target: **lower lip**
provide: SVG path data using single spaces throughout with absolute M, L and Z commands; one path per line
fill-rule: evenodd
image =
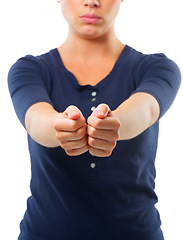
M 100 18 L 93 18 L 85 17 L 81 17 L 81 19 L 84 23 L 93 24 L 97 23 L 102 19 Z

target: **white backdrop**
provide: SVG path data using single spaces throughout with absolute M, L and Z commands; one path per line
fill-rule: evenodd
M 10 240 L 17 239 L 19 232 L 19 224 L 26 208 L 26 200 L 29 195 L 30 167 L 29 157 L 26 139 L 26 133 L 15 115 L 9 95 L 7 84 L 7 74 L 10 67 L 18 58 L 28 54 L 36 55 L 44 53 L 51 49 L 59 46 L 64 41 L 67 34 L 67 25 L 62 16 L 60 8 L 56 0 L 33 0 L 29 1 L 25 0 L 9 0 L 0 2 L 0 108 L 1 112 L 0 121 L 0 227 L 0 239 L 5 240 Z M 183 73 L 183 49 L 182 45 L 183 41 L 182 26 L 183 21 L 182 6 L 182 1 L 178 0 L 126 0 L 121 6 L 120 12 L 116 22 L 116 32 L 121 41 L 144 53 L 152 53 L 163 52 L 177 63 Z M 156 162 L 157 171 L 156 186 L 156 192 L 159 197 L 159 203 L 156 205 L 160 212 L 165 240 L 183 240 L 183 173 L 183 143 L 182 139 L 183 131 L 183 115 L 182 100 L 183 88 L 182 86 L 172 107 L 166 115 L 160 120 L 160 135 L 158 151 Z

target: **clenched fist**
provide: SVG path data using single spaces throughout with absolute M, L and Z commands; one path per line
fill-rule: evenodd
M 59 113 L 59 116 L 54 123 L 54 127 L 56 131 L 56 137 L 59 141 L 61 147 L 65 150 L 68 155 L 73 156 L 79 155 L 89 150 L 90 153 L 95 156 L 102 157 L 110 156 L 112 152 L 116 145 L 116 143 L 119 138 L 119 133 L 120 123 L 118 119 L 111 111 L 107 104 L 100 104 L 95 110 L 92 114 L 87 120 L 87 123 L 80 110 L 75 106 L 69 106 L 63 113 Z
M 120 123 L 119 121 L 111 111 L 108 105 L 104 104 L 100 104 L 95 110 L 92 114 L 87 120 L 88 126 L 87 133 L 88 131 L 88 138 L 89 152 L 93 155 L 100 157 L 103 157 L 110 156 L 112 152 L 116 145 L 116 143 L 119 138 L 119 133 Z
M 73 106 L 69 106 L 64 112 L 59 114 L 59 117 L 55 120 L 54 125 L 54 127 L 56 131 L 56 137 L 59 141 L 60 142 L 60 146 L 65 150 L 68 155 L 72 156 L 79 155 L 87 151 L 88 151 L 87 136 L 87 125 L 85 119 L 82 114 L 80 110 L 77 107 Z

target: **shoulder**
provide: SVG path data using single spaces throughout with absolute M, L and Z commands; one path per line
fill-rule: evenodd
M 56 49 L 53 49 L 46 53 L 39 55 L 36 56 L 32 55 L 29 54 L 25 56 L 20 58 L 14 63 L 10 69 L 10 71 L 21 70 L 26 70 L 31 69 L 36 71 L 37 72 L 41 71 L 45 72 L 45 70 L 51 68 L 51 67 L 54 63 L 55 59 L 55 57 L 54 57 Z
M 20 58 L 12 65 L 8 73 L 8 83 L 10 83 L 16 79 L 19 78 L 19 79 L 24 77 L 28 78 L 33 77 L 40 77 L 45 81 L 47 82 L 51 75 L 51 74 L 54 70 L 56 60 L 56 49 L 53 49 L 46 53 L 37 56 L 31 55 L 30 54 Z
M 133 61 L 133 73 L 136 79 L 141 79 L 144 75 L 148 74 L 148 75 L 152 76 L 157 73 L 162 74 L 160 73 L 164 74 L 173 73 L 177 80 L 180 82 L 181 78 L 181 73 L 179 68 L 177 64 L 173 60 L 169 58 L 163 53 L 153 53 L 149 54 L 143 53 L 132 48 L 130 48 L 130 57 Z
M 147 54 L 137 50 L 127 45 L 123 53 L 123 58 L 125 58 L 125 63 L 131 66 L 132 70 L 136 72 L 143 71 L 155 63 L 161 63 L 165 64 L 167 62 L 171 62 L 171 60 L 167 58 L 165 54 L 161 53 L 155 53 Z M 121 62 L 122 64 L 122 61 Z
M 178 73 L 180 73 L 180 70 L 178 66 L 173 60 L 169 58 L 163 53 L 153 53 L 149 54 L 141 53 L 135 50 L 133 51 L 135 51 L 137 56 L 138 56 L 136 63 L 136 70 L 139 69 L 143 73 L 149 69 L 150 68 L 155 68 L 158 70 L 165 69 L 163 70 L 169 71 L 167 70 L 172 70 Z
M 158 102 L 160 106 L 160 117 L 164 115 L 173 102 L 177 94 L 181 81 L 181 73 L 179 68 L 177 64 L 172 60 L 168 58 L 165 54 L 161 53 L 156 53 L 152 54 L 139 54 L 141 55 L 136 62 L 135 66 L 133 70 L 133 74 L 135 82 L 135 86 L 136 90 L 135 89 L 134 93 L 143 92 L 151 94 Z

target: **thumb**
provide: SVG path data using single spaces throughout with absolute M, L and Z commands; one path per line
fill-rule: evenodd
M 65 111 L 64 110 L 64 114 L 66 114 L 69 118 L 73 120 L 77 120 L 80 116 L 83 116 L 81 112 L 76 106 L 72 105 L 68 107 L 67 107 Z
M 101 119 L 103 119 L 108 116 L 108 115 L 111 111 L 108 105 L 106 104 L 101 104 L 97 106 L 97 107 L 92 114 L 93 115 Z

